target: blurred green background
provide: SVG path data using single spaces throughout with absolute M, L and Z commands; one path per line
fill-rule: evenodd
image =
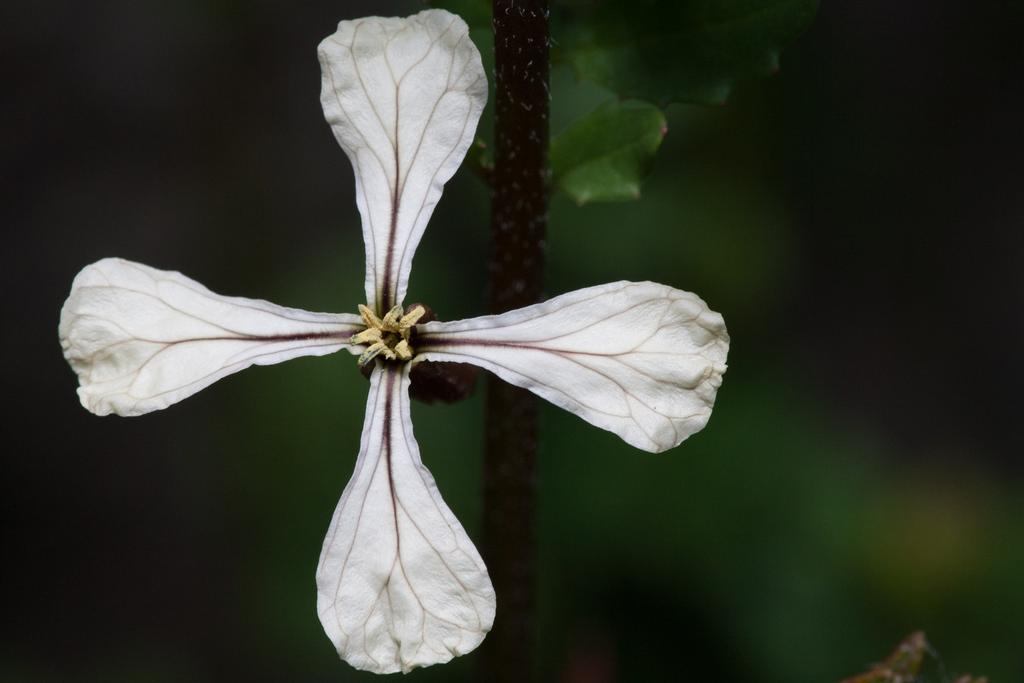
M 619 279 L 649 279 L 697 292 L 725 317 L 733 340 L 728 370 L 710 426 L 677 449 L 659 456 L 640 452 L 564 412 L 545 405 L 539 488 L 539 663 L 542 681 L 652 681 L 829 682 L 862 671 L 912 629 L 925 629 L 950 671 L 986 672 L 994 683 L 1024 681 L 1024 437 L 1022 431 L 1024 260 L 1024 59 L 1021 3 L 889 0 L 825 2 L 813 27 L 785 52 L 776 78 L 742 83 L 723 108 L 670 107 L 668 134 L 639 202 L 578 207 L 560 195 L 552 200 L 547 291 L 552 294 Z M 347 354 L 245 371 L 162 413 L 135 419 L 95 418 L 80 408 L 55 335 L 59 308 L 79 267 L 113 254 L 184 272 L 221 293 L 260 297 L 310 310 L 353 311 L 362 300 L 362 247 L 350 168 L 321 117 L 315 45 L 344 17 L 415 12 L 414 2 L 7 2 L 0 11 L 6 94 L 0 109 L 4 310 L 4 608 L 0 681 L 371 681 L 339 661 L 316 619 L 313 575 L 324 531 L 354 463 L 367 385 Z M 488 229 L 487 193 L 465 168 L 450 182 L 417 255 L 409 296 L 451 319 L 483 313 Z M 413 406 L 423 456 L 449 504 L 474 538 L 479 525 L 482 393 L 457 406 Z M 552 73 L 553 133 L 610 96 L 558 67 Z M 422 681 L 469 680 L 477 664 L 473 655 L 411 675 Z

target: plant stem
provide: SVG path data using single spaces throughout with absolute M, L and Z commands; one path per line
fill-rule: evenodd
M 549 188 L 548 153 L 549 70 L 548 0 L 493 0 L 493 23 L 495 42 L 495 156 L 492 183 L 491 233 L 492 247 L 489 268 L 489 310 L 495 314 L 538 302 L 542 295 Z M 537 398 L 527 391 L 509 385 L 493 376 L 488 376 L 485 433 L 483 548 L 498 600 L 496 622 L 484 645 L 484 681 L 499 683 L 533 680 L 534 618 L 534 523 L 536 465 L 538 445 Z

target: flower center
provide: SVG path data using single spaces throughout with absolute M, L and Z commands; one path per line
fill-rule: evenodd
M 367 347 L 360 356 L 358 360 L 359 365 L 364 365 L 380 355 L 389 360 L 407 361 L 413 357 L 413 350 L 410 344 L 410 338 L 415 325 L 426 312 L 423 306 L 413 305 L 406 314 L 401 305 L 396 305 L 381 319 L 373 311 L 364 305 L 359 305 L 359 311 L 366 329 L 350 338 L 350 343 Z

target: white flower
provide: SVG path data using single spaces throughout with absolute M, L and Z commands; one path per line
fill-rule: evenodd
M 61 313 L 59 334 L 66 358 L 79 377 L 81 403 L 95 414 L 137 415 L 162 409 L 247 366 L 347 350 L 373 365 L 359 456 L 327 532 L 317 572 L 319 618 L 341 657 L 357 668 L 386 673 L 447 661 L 478 646 L 493 623 L 496 598 L 479 553 L 440 495 L 413 436 L 408 393 L 411 366 L 425 360 L 473 363 L 541 396 L 642 449 L 656 453 L 673 447 L 706 425 L 725 367 L 728 339 L 722 318 L 696 296 L 661 284 L 620 282 L 584 289 L 505 314 L 461 321 L 418 323 L 423 308 L 402 309 L 414 252 L 442 189 L 465 156 L 488 92 L 479 55 L 462 20 L 442 10 L 429 10 L 405 19 L 376 17 L 342 23 L 319 47 L 324 114 L 354 169 L 366 251 L 366 305 L 360 315 L 312 313 L 255 300 L 217 295 L 186 276 L 119 259 L 104 259 L 81 270 Z

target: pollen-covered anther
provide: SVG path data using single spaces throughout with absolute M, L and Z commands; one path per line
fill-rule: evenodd
M 360 305 L 359 309 L 361 317 L 366 329 L 351 337 L 350 343 L 367 347 L 359 357 L 358 363 L 364 366 L 379 355 L 388 360 L 406 361 L 411 359 L 414 355 L 410 340 L 415 324 L 426 314 L 425 307 L 415 304 L 406 313 L 399 304 L 389 310 L 382 318 L 366 306 Z

